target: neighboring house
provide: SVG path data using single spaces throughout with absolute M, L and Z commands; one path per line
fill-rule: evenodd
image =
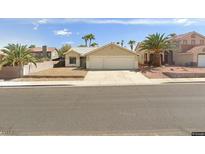
M 194 31 L 185 34 L 174 36 L 170 41 L 174 44 L 176 44 L 176 49 L 174 53 L 173 51 L 173 60 L 176 65 L 194 66 L 205 67 L 205 36 Z
M 205 36 L 194 31 L 185 34 L 177 35 L 171 38 L 169 38 L 172 48 L 166 50 L 161 53 L 161 60 L 162 64 L 171 64 L 187 66 L 194 66 L 205 67 Z M 149 63 L 153 57 L 153 52 L 151 51 L 140 51 L 140 45 L 139 43 L 135 50 L 138 55 L 139 53 L 139 63 L 142 64 Z
M 137 55 L 136 53 L 128 49 L 122 47 L 113 43 L 111 43 L 101 47 L 80 47 L 72 48 L 67 52 L 65 54 L 65 66 L 70 66 L 83 67 L 89 69 L 136 69 L 138 68 L 138 64 Z
M 52 60 L 58 58 L 59 58 L 58 53 L 56 49 L 56 48 L 44 46 L 40 47 L 31 48 L 31 52 L 35 57 L 40 58 L 47 57 Z

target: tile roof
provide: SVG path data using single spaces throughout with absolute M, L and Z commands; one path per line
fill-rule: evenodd
M 191 49 L 187 51 L 186 52 L 186 53 L 190 53 L 203 52 L 205 53 L 205 45 L 201 45 L 203 46 L 198 46 L 194 47 Z
M 191 34 L 195 34 L 205 38 L 205 36 L 204 36 L 201 34 L 194 31 L 191 32 L 190 32 L 183 34 L 177 35 L 171 38 L 171 39 L 178 40 L 179 40 L 185 37 L 186 36 L 190 35 Z
M 31 52 L 42 52 L 42 47 L 34 47 L 36 48 L 31 48 Z M 56 50 L 56 48 L 52 47 L 47 47 L 47 52 L 52 52 Z

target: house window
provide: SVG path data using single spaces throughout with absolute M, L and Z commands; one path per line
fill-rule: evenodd
M 187 44 L 187 40 L 183 40 L 183 44 L 186 45 Z
M 191 45 L 195 45 L 195 40 L 191 40 Z
M 200 43 L 201 45 L 204 44 L 204 40 L 200 40 Z
M 76 57 L 69 57 L 69 60 L 70 64 L 76 64 Z

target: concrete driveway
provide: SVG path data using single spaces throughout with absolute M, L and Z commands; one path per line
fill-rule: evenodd
M 111 70 L 107 71 L 89 71 L 84 79 L 84 81 L 89 82 L 95 82 L 99 84 L 116 84 L 114 85 L 121 84 L 130 84 L 130 85 L 142 83 L 150 83 L 150 80 L 141 73 L 139 72 L 127 70 Z

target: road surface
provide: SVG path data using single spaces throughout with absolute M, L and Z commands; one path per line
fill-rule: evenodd
M 168 85 L 136 86 L 101 87 L 45 87 L 23 88 L 0 88 L 0 133 L 3 135 L 191 135 L 191 131 L 205 131 L 205 84 L 172 84 Z

